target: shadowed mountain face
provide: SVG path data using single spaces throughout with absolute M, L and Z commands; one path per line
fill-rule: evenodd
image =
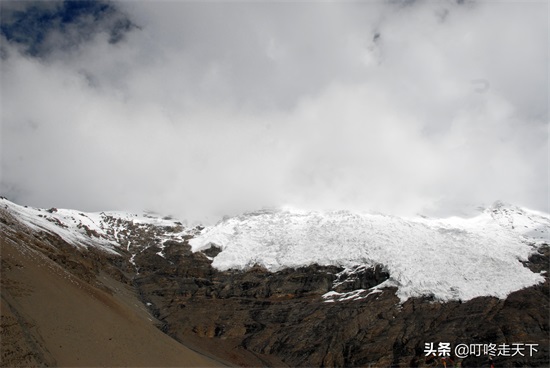
M 510 346 L 511 351 L 496 347 L 495 366 L 547 366 L 550 361 L 548 312 L 550 304 L 548 273 L 550 252 L 548 245 L 540 245 L 524 265 L 534 272 L 546 271 L 544 282 L 512 293 L 505 299 L 479 297 L 463 302 L 458 301 L 440 302 L 430 297 L 410 298 L 403 303 L 396 295 L 396 288 L 382 286 L 392 275 L 383 266 L 361 267 L 345 270 L 341 267 L 312 265 L 270 272 L 259 265 L 242 270 L 219 271 L 211 265 L 222 249 L 214 247 L 193 253 L 189 242 L 201 229 L 186 228 L 174 220 L 116 214 L 85 214 L 74 211 L 25 209 L 3 200 L 0 210 L 2 249 L 2 365 L 205 365 L 214 363 L 203 356 L 194 357 L 192 351 L 178 352 L 182 348 L 152 326 L 155 319 L 160 330 L 187 346 L 210 354 L 232 364 L 254 366 L 372 366 L 378 367 L 443 366 L 441 357 L 425 354 L 431 343 L 437 352 L 440 343 L 450 343 L 453 360 L 471 367 L 488 366 L 487 355 L 473 353 L 461 360 L 454 356 L 454 347 L 460 344 Z M 176 350 L 166 351 L 150 341 L 164 338 L 162 345 Z M 102 353 L 88 354 L 67 353 L 95 348 Z M 327 298 L 329 292 L 338 293 L 339 298 Z M 361 292 L 361 298 L 353 298 L 355 292 Z

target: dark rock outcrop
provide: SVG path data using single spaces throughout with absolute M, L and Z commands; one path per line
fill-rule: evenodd
M 548 277 L 545 283 L 512 293 L 505 301 L 490 297 L 481 297 L 465 302 L 458 301 L 442 303 L 426 298 L 413 298 L 401 305 L 392 288 L 368 295 L 365 299 L 327 303 L 321 296 L 329 290 L 341 292 L 371 288 L 390 277 L 383 267 L 359 268 L 349 275 L 340 268 L 314 265 L 271 273 L 258 265 L 244 272 L 235 270 L 221 272 L 212 268 L 210 259 L 200 252 L 192 253 L 188 243 L 165 243 L 164 258 L 155 255 L 153 251 L 144 252 L 135 258 L 141 272 L 134 280 L 144 299 L 164 324 L 164 331 L 183 342 L 209 347 L 215 353 L 228 357 L 236 364 L 253 365 L 326 366 L 388 366 L 403 367 L 441 364 L 440 357 L 426 357 L 425 343 L 449 343 L 453 347 L 459 344 L 536 344 L 537 352 L 494 357 L 497 366 L 547 366 L 549 361 L 549 288 Z M 549 249 L 546 245 L 525 264 L 534 271 L 548 270 Z M 487 363 L 487 355 L 473 354 L 461 360 L 462 366 L 481 367 Z

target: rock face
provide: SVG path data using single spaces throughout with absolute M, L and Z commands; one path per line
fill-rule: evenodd
M 205 351 L 231 364 L 247 366 L 281 366 L 410 367 L 443 366 L 440 357 L 426 356 L 426 348 L 432 346 L 437 349 L 440 343 L 450 343 L 453 359 L 466 367 L 488 367 L 487 354 L 472 353 L 460 360 L 454 354 L 457 344 L 517 347 L 508 351 L 498 348 L 494 357 L 495 367 L 545 367 L 550 364 L 549 341 L 549 321 L 550 299 L 548 274 L 550 261 L 550 248 L 546 244 L 523 265 L 535 272 L 545 271 L 545 282 L 513 293 L 503 300 L 491 297 L 479 297 L 465 302 L 455 301 L 442 303 L 432 298 L 412 298 L 401 304 L 394 288 L 375 288 L 392 276 L 382 267 L 357 267 L 351 270 L 338 267 L 313 265 L 271 272 L 257 265 L 245 271 L 230 270 L 222 271 L 212 268 L 212 260 L 221 250 L 214 246 L 201 252 L 192 253 L 189 241 L 199 229 L 186 229 L 179 223 L 156 225 L 152 222 L 144 224 L 111 215 L 102 217 L 102 226 L 76 224 L 74 228 L 93 243 L 94 239 L 115 240 L 120 243 L 115 252 L 92 246 L 83 247 L 72 244 L 51 231 L 31 228 L 4 208 L 0 208 L 2 246 L 8 243 L 30 246 L 79 280 L 107 295 L 118 293 L 114 285 L 125 285 L 134 291 L 143 304 L 159 322 L 158 326 L 162 331 L 188 346 Z M 9 352 L 18 355 L 23 365 L 55 365 L 55 360 L 43 351 L 40 355 L 28 351 L 28 346 L 14 343 Z M 3 307 L 2 331 L 17 333 L 17 315 Z M 7 278 L 2 277 L 2 305 L 16 296 Z M 67 232 L 64 218 L 51 219 L 58 211 L 41 212 L 42 217 Z M 18 265 L 2 260 L 3 277 Z M 6 349 L 3 341 L 2 362 L 6 365 Z M 45 346 L 40 335 L 31 338 Z M 527 344 L 531 344 L 537 351 L 531 352 Z M 362 299 L 353 299 L 360 292 Z
M 202 252 L 192 253 L 186 242 L 166 244 L 165 258 L 155 255 L 153 250 L 141 253 L 135 260 L 140 267 L 140 273 L 135 279 L 136 286 L 140 291 L 144 302 L 149 303 L 159 319 L 165 323 L 164 331 L 181 341 L 208 347 L 217 354 L 230 357 L 236 364 L 307 366 L 388 366 L 404 367 L 428 366 L 437 360 L 425 355 L 425 343 L 450 343 L 453 347 L 459 344 L 538 344 L 532 357 L 526 350 L 513 356 L 494 356 L 497 366 L 545 366 L 549 363 L 548 338 L 549 284 L 547 278 L 545 283 L 513 293 L 505 300 L 482 296 L 464 303 L 458 302 L 439 303 L 427 298 L 410 300 L 400 305 L 394 289 L 388 288 L 357 301 L 326 302 L 322 297 L 336 283 L 340 292 L 373 287 L 389 277 L 382 269 L 368 269 L 346 281 L 338 267 L 311 266 L 270 273 L 259 267 L 255 267 L 245 272 L 235 271 L 220 272 L 210 267 L 211 261 Z M 544 246 L 541 253 L 532 256 L 528 266 L 534 270 L 549 269 L 549 248 Z M 487 357 L 474 354 L 461 360 L 463 366 L 482 367 L 487 361 Z

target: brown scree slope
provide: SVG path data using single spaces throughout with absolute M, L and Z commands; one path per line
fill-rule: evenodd
M 1 253 L 1 366 L 190 366 L 213 367 L 221 364 L 180 344 L 156 328 L 151 317 L 129 287 L 104 274 L 99 278 L 104 285 L 110 285 L 102 290 L 63 268 L 46 256 L 48 244 L 37 239 L 29 234 L 10 232 L 3 223 L 0 235 Z

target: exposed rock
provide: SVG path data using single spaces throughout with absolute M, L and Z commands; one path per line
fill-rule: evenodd
M 549 299 L 548 282 L 513 293 L 505 300 L 488 297 L 477 298 L 463 303 L 458 301 L 441 303 L 425 298 L 410 299 L 401 305 L 395 294 L 395 289 L 389 288 L 360 300 L 327 303 L 320 297 L 330 289 L 342 292 L 378 285 L 389 277 L 382 267 L 360 270 L 349 275 L 337 267 L 323 267 L 316 265 L 271 273 L 260 267 L 254 267 L 244 272 L 233 270 L 222 272 L 212 269 L 210 260 L 201 253 L 192 253 L 186 243 L 169 243 L 165 249 L 166 259 L 162 260 L 146 252 L 136 259 L 142 271 L 135 281 L 144 301 L 150 303 L 158 318 L 166 323 L 163 330 L 181 341 L 209 346 L 214 352 L 223 356 L 235 356 L 234 362 L 256 365 L 260 362 L 273 362 L 273 357 L 291 366 L 426 366 L 434 362 L 434 358 L 425 357 L 425 343 L 449 342 L 453 347 L 459 344 L 502 344 L 527 343 L 538 344 L 536 353 L 532 356 L 494 357 L 497 366 L 544 366 L 549 362 L 548 341 L 549 326 L 548 321 Z M 531 257 L 529 265 L 534 270 L 548 269 L 548 246 L 542 252 Z M 487 362 L 487 356 L 471 356 L 462 360 L 463 366 L 481 366 Z
M 212 244 L 210 248 L 203 250 L 202 253 L 203 253 L 210 257 L 216 257 L 222 250 L 221 248 L 217 246 Z

